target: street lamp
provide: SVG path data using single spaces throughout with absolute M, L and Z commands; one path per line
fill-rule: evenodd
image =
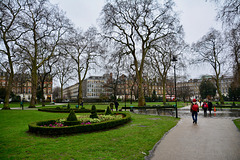
M 176 109 L 176 118 L 178 118 L 177 104 L 177 98 L 176 85 L 176 64 L 177 60 L 176 56 L 172 56 L 174 57 L 170 60 L 174 62 L 174 76 L 175 90 L 175 97 L 176 107 L 175 105 Z

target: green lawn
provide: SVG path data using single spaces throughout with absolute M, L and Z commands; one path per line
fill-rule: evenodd
M 234 120 L 233 120 L 238 129 L 240 130 L 240 119 L 236 119 Z
M 162 137 L 167 131 L 176 125 L 179 119 L 173 117 L 159 116 L 139 115 L 131 113 L 132 121 L 127 124 L 111 130 L 90 133 L 69 135 L 70 136 L 50 137 L 36 136 L 36 135 L 28 133 L 28 123 L 36 121 L 65 117 L 69 114 L 61 113 L 52 113 L 35 111 L 25 110 L 0 110 L 0 159 L 75 159 L 130 159 L 128 160 L 137 159 L 144 159 L 144 157 Z

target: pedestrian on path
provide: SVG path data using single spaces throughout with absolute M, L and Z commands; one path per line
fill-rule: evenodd
M 117 112 L 118 110 L 118 108 L 119 104 L 116 100 L 115 103 L 115 107 Z
M 204 116 L 207 116 L 208 105 L 205 101 L 202 106 L 202 108 L 204 111 Z
M 196 99 L 193 99 L 193 102 L 191 106 L 190 110 L 192 113 L 192 115 L 193 123 L 197 124 L 197 117 L 199 110 L 198 103 L 197 105 Z
M 211 116 L 212 106 L 212 102 L 210 100 L 208 103 L 208 109 Z

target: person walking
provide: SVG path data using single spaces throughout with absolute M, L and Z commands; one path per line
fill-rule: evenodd
M 212 105 L 212 102 L 210 100 L 208 103 L 208 109 L 211 116 Z
M 191 106 L 190 110 L 192 113 L 192 115 L 193 123 L 197 124 L 197 116 L 199 111 L 199 107 L 196 101 L 196 99 L 193 99 L 193 102 Z
M 119 104 L 116 100 L 115 103 L 115 107 L 117 112 L 118 110 L 118 108 Z
M 207 113 L 208 105 L 205 101 L 202 106 L 202 108 L 204 111 L 204 116 L 207 116 Z

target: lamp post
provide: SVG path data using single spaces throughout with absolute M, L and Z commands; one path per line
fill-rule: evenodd
M 172 56 L 174 57 L 170 60 L 174 62 L 174 76 L 175 90 L 175 99 L 176 105 L 175 103 L 176 114 L 176 118 L 178 118 L 178 114 L 177 105 L 177 97 L 176 84 L 176 63 L 177 61 L 176 56 Z

